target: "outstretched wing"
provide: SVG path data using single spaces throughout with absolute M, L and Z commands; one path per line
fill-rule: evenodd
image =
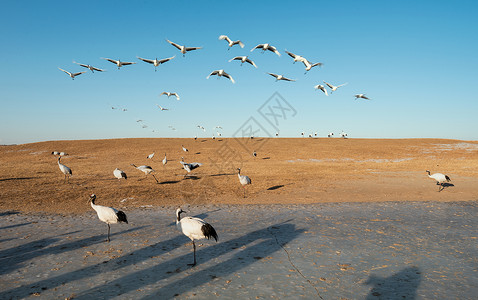
M 235 82 L 231 75 L 225 72 L 224 71 L 224 75 L 223 76 L 231 80 L 231 81 L 234 85 Z
M 168 40 L 166 41 L 175 47 L 179 50 L 181 50 L 181 46 L 175 43 L 170 41 L 171 40 Z

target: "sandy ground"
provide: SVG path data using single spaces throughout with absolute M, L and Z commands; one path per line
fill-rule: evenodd
M 290 205 L 216 205 L 183 207 L 189 214 L 203 218 L 215 227 L 220 241 L 204 241 L 197 251 L 198 266 L 192 268 L 186 265 L 192 262 L 192 247 L 187 238 L 178 232 L 174 224 L 174 207 L 127 210 L 130 223 L 112 226 L 111 243 L 105 243 L 106 226 L 97 219 L 93 212 L 64 216 L 56 214 L 3 212 L 0 219 L 0 299 L 191 299 L 333 299 L 475 299 L 478 292 L 477 259 L 478 237 L 478 202 L 420 202 L 331 203 Z
M 94 193 L 98 196 L 98 203 L 124 209 L 183 205 L 230 204 L 297 204 L 335 202 L 405 201 L 461 201 L 478 199 L 478 142 L 435 139 L 404 139 L 392 140 L 324 138 L 277 138 L 231 139 L 130 139 L 45 142 L 12 146 L 0 146 L 0 209 L 24 212 L 79 213 L 91 210 L 87 202 L 89 194 Z M 67 185 L 57 165 L 57 158 L 51 155 L 51 151 L 63 151 L 69 154 L 61 162 L 72 169 L 73 176 Z M 426 176 L 426 169 L 432 172 L 443 172 L 452 178 L 450 185 L 439 193 L 434 181 Z M 252 185 L 246 187 L 247 197 L 243 199 L 243 191 L 236 174 L 236 167 L 242 167 L 242 173 L 252 178 Z M 189 178 L 184 178 L 185 172 L 179 162 L 182 156 L 186 162 L 200 162 L 204 165 L 193 172 Z M 151 165 L 159 182 L 132 167 L 132 163 L 139 165 Z M 113 177 L 113 170 L 117 167 L 125 171 L 129 179 L 120 181 Z M 166 152 L 169 162 L 165 167 L 161 162 Z M 151 160 L 145 158 L 154 151 L 156 156 Z M 182 151 L 181 144 L 190 150 L 186 153 Z M 254 149 L 258 154 L 257 158 L 252 156 Z

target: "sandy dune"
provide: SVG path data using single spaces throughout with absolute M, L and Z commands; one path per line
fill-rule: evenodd
M 375 139 L 305 138 L 239 139 L 226 138 L 222 139 L 134 139 L 55 141 L 0 147 L 0 210 L 15 210 L 25 212 L 35 212 L 80 213 L 91 209 L 88 204 L 88 194 L 95 193 L 98 197 L 97 203 L 123 208 L 178 205 L 229 204 L 309 203 L 365 201 L 439 201 L 476 200 L 478 196 L 478 142 L 436 139 Z M 451 177 L 451 185 L 439 193 L 434 181 L 426 176 L 425 170 L 445 173 Z M 63 151 L 70 154 L 62 159 L 63 163 L 72 169 L 73 175 L 69 184 L 65 183 L 52 151 Z M 182 156 L 186 162 L 200 162 L 205 164 L 193 172 L 189 178 L 184 178 L 185 171 L 179 163 Z M 247 197 L 243 199 L 243 189 L 237 177 L 236 167 L 242 167 L 242 173 L 252 178 L 252 185 L 247 186 Z M 132 167 L 132 163 L 138 165 L 151 165 L 160 183 Z M 119 181 L 113 175 L 114 168 L 120 168 L 127 173 L 129 179 Z M 165 167 L 160 163 L 166 152 L 169 162 Z M 147 158 L 154 150 L 156 154 L 152 161 Z M 188 153 L 182 151 L 181 144 L 190 149 Z M 258 154 L 257 158 L 252 156 L 254 149 Z

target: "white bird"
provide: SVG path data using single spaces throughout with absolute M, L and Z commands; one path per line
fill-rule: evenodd
M 253 157 L 257 157 L 257 152 L 254 150 L 252 154 Z
M 240 174 L 241 170 L 241 168 L 237 168 L 238 172 L 238 177 L 240 182 L 244 189 L 244 194 L 243 196 L 245 199 L 246 195 L 245 186 L 250 184 L 252 183 L 251 179 L 247 176 L 246 175 L 242 175 Z
M 231 81 L 234 85 L 235 82 L 231 75 L 230 75 L 223 70 L 222 69 L 220 70 L 216 70 L 211 72 L 207 77 L 208 80 L 210 76 L 217 75 L 218 77 L 218 78 L 223 76 L 231 80 Z
M 167 164 L 168 160 L 167 159 L 166 152 L 163 161 L 162 159 L 163 166 Z
M 75 77 L 84 73 L 86 73 L 86 71 L 74 73 L 72 73 L 58 67 L 58 69 L 64 72 L 69 75 L 72 79 L 73 81 Z
M 185 152 L 189 152 L 187 151 L 189 150 L 182 145 L 180 146 L 182 146 L 182 150 Z
M 228 50 L 233 46 L 238 44 L 241 48 L 244 48 L 244 44 L 239 40 L 233 41 L 226 35 L 220 35 L 219 38 L 219 40 L 226 40 L 228 43 Z
M 117 168 L 113 171 L 114 176 L 118 179 L 122 179 L 121 178 L 127 179 L 127 176 L 125 172 Z
M 267 50 L 273 52 L 279 56 L 280 58 L 281 54 L 277 51 L 276 47 L 273 46 L 267 43 L 263 44 L 259 44 L 252 49 L 251 48 L 251 52 L 256 49 L 262 49 L 262 53 L 263 53 Z
M 142 58 L 137 56 L 138 59 L 150 64 L 153 64 L 155 68 L 155 73 L 156 71 L 157 66 L 158 66 L 171 60 L 175 58 L 175 56 L 163 59 L 158 60 L 157 58 L 153 60 L 152 59 L 148 59 Z
M 275 136 L 278 137 L 279 136 L 279 132 L 276 132 Z
M 317 85 L 316 86 L 315 84 L 314 89 L 320 90 L 319 89 L 324 92 L 325 95 L 328 96 L 327 90 L 324 88 L 326 87 L 320 84 Z
M 158 184 L 159 182 L 156 177 L 151 173 L 155 172 L 153 168 L 152 170 L 152 167 L 146 165 L 142 165 L 138 167 L 136 165 L 132 164 L 130 165 L 141 171 L 147 176 L 148 174 L 152 175 L 154 179 L 155 179 Z
M 365 94 L 356 94 L 355 96 L 355 100 L 359 99 L 360 98 L 367 100 L 370 100 L 370 98 L 366 97 Z
M 305 57 L 291 53 L 292 52 L 284 51 L 291 57 L 293 58 L 294 62 L 294 63 L 299 62 L 303 62 L 305 59 L 306 61 Z
M 188 171 L 186 172 L 188 173 L 183 176 L 185 177 L 192 171 L 197 168 L 198 168 L 203 165 L 202 163 L 198 163 L 196 162 L 192 163 L 188 163 L 184 162 L 184 158 L 182 157 L 180 162 L 185 170 Z
M 123 62 L 119 60 L 115 60 L 108 58 L 100 58 L 106 60 L 117 65 L 118 69 L 119 69 L 123 66 L 129 65 L 136 64 L 135 62 Z
M 341 137 L 344 138 L 348 137 L 347 136 L 347 132 L 346 134 L 343 130 L 341 133 Z
M 310 62 L 306 59 L 301 62 L 305 65 L 306 69 L 305 67 L 306 72 L 304 74 L 311 70 L 311 68 L 318 66 L 320 67 L 324 64 L 322 63 L 312 63 Z
M 94 73 L 94 71 L 103 72 L 106 70 L 102 69 L 96 68 L 88 64 L 84 64 L 78 63 L 74 61 L 72 62 L 88 69 Z
M 178 49 L 183 54 L 183 58 L 187 52 L 190 51 L 201 49 L 203 47 L 188 47 L 180 45 L 170 41 L 171 40 L 167 40 L 168 44 L 169 43 Z
M 59 168 L 61 171 L 65 176 L 65 178 L 69 184 L 69 177 L 72 176 L 72 172 L 70 168 L 60 162 L 61 156 L 59 156 L 58 159 L 58 164 Z
M 241 62 L 241 67 L 243 63 L 246 62 L 252 65 L 256 68 L 257 68 L 257 66 L 252 60 L 247 57 L 249 56 L 237 56 L 228 61 L 230 62 L 234 60 L 240 60 Z
M 90 197 L 90 203 L 92 207 L 96 212 L 98 216 L 99 220 L 107 224 L 108 226 L 107 242 L 111 241 L 110 240 L 109 235 L 110 237 L 110 224 L 114 224 L 122 222 L 128 224 L 127 218 L 125 213 L 123 211 L 119 211 L 111 207 L 109 207 L 98 205 L 95 204 L 96 196 L 95 194 L 91 194 Z
M 301 134 L 302 137 L 305 137 L 305 132 L 302 131 Z
M 158 96 L 167 95 L 168 99 L 171 96 L 175 96 L 178 101 L 180 100 L 180 96 L 175 92 L 163 92 Z
M 153 153 L 148 155 L 147 158 L 147 159 L 151 159 L 152 160 L 155 154 L 155 152 L 153 152 Z
M 155 105 L 162 111 L 168 110 L 170 109 L 164 108 L 158 104 Z
M 438 192 L 442 191 L 445 187 L 445 183 L 451 181 L 450 177 L 444 174 L 440 173 L 435 173 L 431 175 L 429 170 L 425 171 L 428 173 L 428 177 L 433 179 L 436 180 L 436 184 L 439 185 L 439 189 Z
M 179 230 L 192 241 L 193 247 L 194 259 L 193 264 L 188 264 L 195 267 L 196 263 L 196 251 L 195 240 L 208 239 L 214 238 L 217 243 L 218 236 L 214 228 L 209 224 L 201 219 L 193 217 L 187 217 L 181 218 L 181 213 L 186 213 L 180 207 L 176 211 L 176 225 Z
M 345 86 L 347 83 L 342 84 L 337 86 L 335 86 L 324 81 L 325 84 L 331 89 L 331 93 L 335 91 L 340 87 Z
M 282 75 L 280 75 L 272 73 L 266 73 L 276 78 L 276 81 L 282 80 L 287 81 L 295 81 L 295 80 L 287 78 Z
M 332 132 L 328 134 L 328 137 L 331 137 L 335 134 Z

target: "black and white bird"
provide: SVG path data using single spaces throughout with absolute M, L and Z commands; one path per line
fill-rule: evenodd
M 147 159 L 151 159 L 152 160 L 155 154 L 155 152 L 152 153 L 147 156 Z
M 276 78 L 276 81 L 282 80 L 287 81 L 297 81 L 292 79 L 287 78 L 282 75 L 275 74 L 273 73 L 266 73 Z
M 74 73 L 72 73 L 58 67 L 58 69 L 64 72 L 69 75 L 72 79 L 73 81 L 75 77 L 84 73 L 86 73 L 86 71 Z
M 356 94 L 355 96 L 354 94 L 355 100 L 360 99 L 370 100 L 371 99 L 366 96 L 364 95 L 366 94 Z
M 75 61 L 72 62 L 76 64 L 77 64 L 83 67 L 88 69 L 93 73 L 95 72 L 93 71 L 103 72 L 107 71 L 106 70 L 94 67 L 88 64 L 84 64 L 78 63 Z
M 183 54 L 183 58 L 187 52 L 190 51 L 201 49 L 203 47 L 188 47 L 180 45 L 170 41 L 171 40 L 167 40 L 168 44 L 169 43 L 178 49 Z
M 347 138 L 347 133 L 346 133 L 342 130 L 341 134 L 340 134 L 342 138 L 345 138 L 343 139 Z
M 219 40 L 226 40 L 228 43 L 228 49 L 229 51 L 231 47 L 235 45 L 238 45 L 242 48 L 244 48 L 244 44 L 239 40 L 233 41 L 226 35 L 220 35 L 219 38 Z
M 230 62 L 234 60 L 240 60 L 241 62 L 241 67 L 243 63 L 246 62 L 252 65 L 256 68 L 257 68 L 257 66 L 252 60 L 247 57 L 249 56 L 237 56 L 228 61 Z
M 293 58 L 294 62 L 294 64 L 297 62 L 302 62 L 307 59 L 306 58 L 302 56 L 294 54 L 285 50 L 285 51 L 289 56 Z
M 148 59 L 142 58 L 137 56 L 138 59 L 150 64 L 154 65 L 155 69 L 155 73 L 157 71 L 156 67 L 171 60 L 175 58 L 175 56 L 158 60 L 156 57 L 153 61 L 153 59 Z
M 231 75 L 227 73 L 222 69 L 220 70 L 215 70 L 210 73 L 206 78 L 209 79 L 210 76 L 217 75 L 218 77 L 218 78 L 223 76 L 231 80 L 231 81 L 234 85 L 235 82 Z
M 114 208 L 98 205 L 95 204 L 96 196 L 95 194 L 91 194 L 89 199 L 92 207 L 96 212 L 100 221 L 104 222 L 108 225 L 107 242 L 110 242 L 110 224 L 114 224 L 123 222 L 128 224 L 126 215 L 123 211 L 119 211 Z
M 202 163 L 198 163 L 196 162 L 192 163 L 188 163 L 184 162 L 184 158 L 182 157 L 180 162 L 183 167 L 187 172 L 184 176 L 185 178 L 191 172 L 195 169 L 196 169 L 203 165 Z
M 208 239 L 214 238 L 217 243 L 218 236 L 214 228 L 208 223 L 201 219 L 193 217 L 185 217 L 181 218 L 181 213 L 186 213 L 180 207 L 176 211 L 176 225 L 179 231 L 180 231 L 192 241 L 193 247 L 193 255 L 194 259 L 193 264 L 188 264 L 195 267 L 196 263 L 196 249 L 195 240 Z
M 253 182 L 251 180 L 248 176 L 244 175 L 242 175 L 240 174 L 241 170 L 241 168 L 237 168 L 238 172 L 238 175 L 239 181 L 244 189 L 244 193 L 243 197 L 245 198 L 246 196 L 246 192 L 245 187 Z
M 60 162 L 60 160 L 62 156 L 59 156 L 58 159 L 58 164 L 59 168 L 61 171 L 65 176 L 65 181 L 66 179 L 69 184 L 69 179 L 71 175 L 72 177 L 72 170 L 68 167 Z
M 54 155 L 58 155 L 61 153 L 57 151 L 52 151 L 51 154 Z
M 158 104 L 155 105 L 162 111 L 169 110 L 169 109 L 163 107 Z
M 332 132 L 328 134 L 328 136 L 329 138 L 333 136 L 335 134 Z
M 167 164 L 168 160 L 167 159 L 166 152 L 165 155 L 162 161 L 163 166 Z
M 324 85 L 319 84 L 315 86 L 314 85 L 314 89 L 321 90 L 323 92 L 324 92 L 325 95 L 328 96 L 328 94 L 327 90 L 326 90 Z
M 182 145 L 180 146 L 182 146 L 182 150 L 185 152 L 186 152 L 190 151 Z
M 445 183 L 451 181 L 450 177 L 447 175 L 440 173 L 435 173 L 431 175 L 429 170 L 426 170 L 427 173 L 429 178 L 431 178 L 435 180 L 437 185 L 439 185 L 439 189 L 438 192 L 442 191 L 445 187 Z
M 108 58 L 101 58 L 115 64 L 118 68 L 119 69 L 123 66 L 129 65 L 136 64 L 136 62 L 123 62 L 119 60 L 115 60 Z
M 347 83 L 342 84 L 337 86 L 335 86 L 324 81 L 325 84 L 331 89 L 331 93 L 335 91 L 340 87 L 347 85 Z
M 269 51 L 273 52 L 279 56 L 280 58 L 281 54 L 277 51 L 276 47 L 273 46 L 267 43 L 263 44 L 259 44 L 252 49 L 251 48 L 251 52 L 256 49 L 262 49 L 262 53 L 266 52 L 264 51 Z
M 132 164 L 130 165 L 132 166 L 139 170 L 143 172 L 146 176 L 150 174 L 151 175 L 152 175 L 154 179 L 155 179 L 158 184 L 159 182 L 153 173 L 154 172 L 155 172 L 153 168 L 152 170 L 152 167 L 146 165 L 142 165 L 138 167 L 136 165 Z
M 120 179 L 124 178 L 126 181 L 127 177 L 127 176 L 125 172 L 117 168 L 113 171 L 114 176 L 118 179 L 120 180 Z
M 162 92 L 159 96 L 159 97 L 163 95 L 165 95 L 169 98 L 171 96 L 175 96 L 178 101 L 180 100 L 180 96 L 175 92 Z
M 305 71 L 304 75 L 305 74 L 309 71 L 314 67 L 318 66 L 320 67 L 324 64 L 322 63 L 312 63 L 310 62 L 306 59 L 301 62 L 305 65 Z
M 257 152 L 254 150 L 252 154 L 253 157 L 257 157 Z

